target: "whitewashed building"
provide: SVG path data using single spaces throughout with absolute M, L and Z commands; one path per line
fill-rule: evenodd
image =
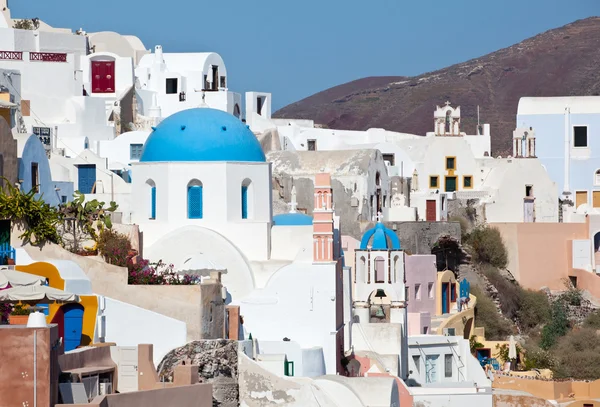
M 277 130 L 282 150 L 324 151 L 356 149 L 376 149 L 380 151 L 386 164 L 388 180 L 407 180 L 410 184 L 410 191 L 391 191 L 389 201 L 380 208 L 386 220 L 406 221 L 411 220 L 444 221 L 448 219 L 449 200 L 477 200 L 477 206 L 484 207 L 485 220 L 489 222 L 554 222 L 558 220 L 558 204 L 555 198 L 556 187 L 539 160 L 535 159 L 535 136 L 531 135 L 527 138 L 529 144 L 515 143 L 518 148 L 512 158 L 490 158 L 491 146 L 490 126 L 486 124 L 478 125 L 473 136 L 463 131 L 460 119 L 460 107 L 452 107 L 448 102 L 444 106 L 437 106 L 434 112 L 434 131 L 422 136 L 372 129 L 365 131 L 351 131 L 316 128 L 313 122 L 278 119 L 270 119 L 268 110 L 262 114 L 257 114 L 255 105 L 250 105 L 245 114 L 253 119 L 249 123 L 255 132 L 264 133 Z M 515 133 L 515 137 L 522 137 L 522 132 L 519 128 Z M 518 153 L 524 147 L 531 149 L 522 154 Z M 265 95 L 268 104 L 269 94 Z
M 477 359 L 471 354 L 468 340 L 455 336 L 415 335 L 408 338 L 410 375 L 406 381 L 414 400 L 415 405 L 425 403 L 430 406 L 445 407 L 477 406 L 486 407 L 493 407 L 492 385 Z
M 140 60 L 135 70 L 137 99 L 139 113 L 145 116 L 152 116 L 160 108 L 160 117 L 167 117 L 182 110 L 204 106 L 227 112 L 239 118 L 241 114 L 241 95 L 228 91 L 228 79 L 226 66 L 220 55 L 211 52 L 203 53 L 163 53 L 162 46 L 157 45 L 153 54 L 144 55 Z
M 144 235 L 144 256 L 152 260 L 161 260 L 174 264 L 177 270 L 186 270 L 201 257 L 224 269 L 222 280 L 228 291 L 228 302 L 241 305 L 246 338 L 250 335 L 260 341 L 264 353 L 281 353 L 281 349 L 287 349 L 287 361 L 295 361 L 297 375 L 316 375 L 338 372 L 344 345 L 344 320 L 342 282 L 343 274 L 339 236 L 332 206 L 331 177 L 327 173 L 316 174 L 313 218 L 298 212 L 272 217 L 271 168 L 254 134 L 236 117 L 220 110 L 204 108 L 186 110 L 172 115 L 162 121 L 147 139 L 138 163 L 132 163 L 131 221 L 139 226 Z

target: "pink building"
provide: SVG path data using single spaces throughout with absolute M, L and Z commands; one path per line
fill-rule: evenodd
M 437 281 L 436 255 L 405 255 L 405 262 L 406 284 L 406 293 L 408 317 L 408 325 L 409 335 L 429 334 L 431 329 L 431 319 L 436 313 L 436 301 L 435 297 Z

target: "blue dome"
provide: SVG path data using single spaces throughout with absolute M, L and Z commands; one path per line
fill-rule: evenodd
M 273 216 L 273 226 L 304 226 L 313 224 L 313 218 L 307 215 L 300 213 L 288 213 L 284 214 Z
M 384 223 L 378 222 L 375 227 L 365 232 L 361 240 L 360 249 L 363 250 L 367 250 L 368 245 L 372 238 L 371 250 L 401 250 L 400 241 L 395 232 L 385 227 Z
M 147 139 L 141 155 L 140 162 L 207 161 L 265 162 L 266 160 L 260 144 L 255 136 L 244 123 L 234 116 L 219 110 L 207 108 L 195 108 L 178 112 L 164 119 L 154 130 Z

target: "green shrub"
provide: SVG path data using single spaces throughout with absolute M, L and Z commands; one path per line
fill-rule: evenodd
M 540 369 L 552 369 L 554 372 L 558 365 L 558 362 L 553 353 L 540 348 L 534 343 L 530 342 L 525 345 L 525 357 L 524 366 L 525 370 Z
M 600 310 L 597 310 L 592 313 L 588 315 L 588 316 L 584 321 L 583 326 L 586 328 L 600 330 Z
M 498 356 L 498 358 L 503 364 L 511 361 L 509 357 L 510 349 L 509 344 L 497 344 L 496 347 L 496 353 Z M 516 351 L 517 355 L 521 354 L 522 350 L 522 349 L 517 343 L 516 346 Z
M 554 346 L 560 337 L 566 335 L 569 329 L 569 323 L 565 306 L 561 301 L 556 301 L 552 304 L 551 321 L 545 325 L 542 331 L 542 336 L 540 344 L 542 349 L 547 350 Z
M 508 253 L 500 233 L 498 229 L 485 226 L 481 226 L 472 230 L 468 238 L 467 243 L 472 247 L 473 251 L 472 256 L 476 262 L 489 264 L 498 268 L 505 268 L 508 262 Z
M 581 306 L 583 299 L 583 294 L 582 290 L 575 287 L 568 278 L 563 279 L 563 283 L 566 289 L 560 296 L 560 300 L 565 302 L 567 304 L 574 306 Z
M 131 244 L 127 236 L 111 230 L 112 229 L 104 229 L 101 233 L 97 243 L 98 250 L 106 262 L 110 264 L 123 267 L 127 266 L 128 255 L 131 250 Z
M 600 378 L 600 336 L 592 329 L 584 329 L 576 331 L 571 331 L 565 336 L 559 339 L 553 353 L 558 361 L 555 371 L 557 377 L 571 378 L 579 380 L 595 380 Z
M 512 334 L 512 328 L 509 322 L 502 318 L 498 312 L 497 308 L 493 301 L 477 287 L 471 287 L 471 293 L 477 297 L 477 300 L 475 308 L 475 321 L 477 326 L 485 328 L 485 335 L 487 340 L 506 340 L 506 337 Z
M 518 312 L 518 318 L 521 329 L 527 332 L 537 327 L 545 324 L 551 320 L 551 306 L 546 294 L 540 291 L 525 290 L 523 289 L 521 293 L 521 297 L 520 308 Z

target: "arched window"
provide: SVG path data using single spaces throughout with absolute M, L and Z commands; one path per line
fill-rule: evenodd
M 375 258 L 375 282 L 378 283 L 385 283 L 385 260 L 383 257 L 379 256 Z
M 253 206 L 254 198 L 254 194 L 252 182 L 250 179 L 246 179 L 242 182 L 241 191 L 241 215 L 242 219 L 251 219 L 253 216 L 254 207 Z
M 203 186 L 201 181 L 194 179 L 188 183 L 187 190 L 188 216 L 189 219 L 203 219 Z
M 156 186 L 153 180 L 149 179 L 146 182 L 147 193 L 148 199 L 148 215 L 149 219 L 156 219 L 156 208 L 157 204 L 156 197 L 157 199 L 156 190 Z
M 395 256 L 394 259 L 394 266 L 393 281 L 394 283 L 398 282 L 399 277 L 400 261 L 400 256 Z
M 446 115 L 445 127 L 445 131 L 446 133 L 450 133 L 451 131 L 451 111 L 449 110 L 447 110 Z
M 356 282 L 365 283 L 366 281 L 365 275 L 366 265 L 366 261 L 365 256 L 361 256 L 359 260 L 356 265 L 355 276 L 355 284 Z
M 238 118 L 242 115 L 241 114 L 240 108 L 238 104 L 235 104 L 233 111 L 233 115 Z

